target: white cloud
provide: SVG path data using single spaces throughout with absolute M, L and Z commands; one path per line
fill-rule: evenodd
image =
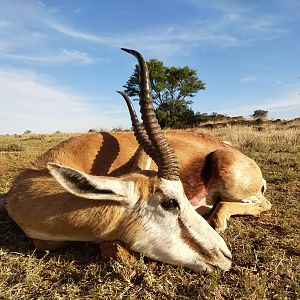
M 48 36 L 44 33 L 37 31 L 35 31 L 31 33 L 31 39 L 33 40 L 37 40 L 39 41 L 47 37 Z
M 40 7 L 44 7 L 47 5 L 42 1 L 38 0 L 37 3 Z
M 254 103 L 249 104 L 251 105 L 246 105 L 223 110 L 220 111 L 220 113 L 232 115 L 240 115 L 249 116 L 254 110 L 259 109 L 263 109 L 269 111 L 270 117 L 276 117 L 281 118 L 284 112 L 289 112 L 289 115 L 293 117 L 300 117 L 300 96 L 297 91 L 293 89 L 287 93 L 276 99 L 270 100 L 272 99 L 263 99 Z
M 9 35 L 3 36 L 2 40 L 6 42 L 12 42 L 23 40 L 22 46 L 26 49 L 41 49 L 40 44 L 37 39 L 43 36 L 35 35 L 30 35 L 27 29 L 32 27 L 33 19 L 37 27 L 33 30 L 38 31 L 41 35 L 47 33 L 48 41 L 44 39 L 44 47 L 53 48 L 51 41 L 58 40 L 57 33 L 76 39 L 88 42 L 100 44 L 107 47 L 119 48 L 124 46 L 138 49 L 144 53 L 158 56 L 160 58 L 177 53 L 183 50 L 188 51 L 193 48 L 202 47 L 214 47 L 219 48 L 238 47 L 252 44 L 258 41 L 264 41 L 276 38 L 286 33 L 284 22 L 280 22 L 278 16 L 273 16 L 271 12 L 269 16 L 262 18 L 261 12 L 256 15 L 257 11 L 254 10 L 255 5 L 243 4 L 237 4 L 233 1 L 226 2 L 220 1 L 194 0 L 182 0 L 197 6 L 202 9 L 204 5 L 212 13 L 210 18 L 201 17 L 201 21 L 195 18 L 187 21 L 182 24 L 175 25 L 177 21 L 159 26 L 154 26 L 133 30 L 114 33 L 109 35 L 98 32 L 89 32 L 58 22 L 55 14 L 48 12 L 53 8 L 43 2 L 30 1 L 30 2 L 17 1 L 15 5 L 6 4 L 8 12 L 19 15 L 21 17 L 14 21 L 14 26 L 15 30 Z M 91 63 L 90 57 L 83 57 L 83 53 L 80 53 L 80 62 L 86 64 Z M 82 9 L 74 7 L 73 12 L 80 13 Z M 56 31 L 56 34 L 49 34 L 49 28 Z M 31 52 L 26 59 L 33 60 Z M 31 46 L 35 42 L 34 46 L 39 45 L 38 48 Z M 42 61 L 43 57 L 37 57 Z M 84 42 L 82 46 L 87 46 Z M 6 51 L 0 48 L 2 52 Z M 71 56 L 69 52 L 68 59 Z M 20 54 L 19 50 L 16 54 Z
M 94 64 L 95 63 L 95 59 L 91 58 L 88 53 L 80 51 L 73 49 L 60 49 L 59 53 L 55 55 L 41 56 L 35 56 L 25 55 L 6 53 L 0 53 L 0 56 L 5 57 L 11 59 L 24 60 L 36 62 L 49 63 L 59 64 L 64 63 L 90 64 Z
M 49 22 L 49 27 L 60 33 L 72 38 L 96 43 L 110 47 L 119 48 L 124 46 L 139 49 L 145 53 L 149 52 L 163 56 L 167 54 L 172 54 L 180 51 L 184 49 L 190 48 L 201 45 L 214 45 L 220 47 L 231 47 L 237 45 L 238 41 L 236 37 L 227 33 L 221 32 L 216 24 L 212 26 L 201 22 L 192 23 L 182 26 L 166 26 L 154 28 L 143 28 L 143 30 L 139 30 L 117 34 L 113 34 L 109 36 L 88 33 L 56 22 Z
M 59 32 L 71 37 L 83 40 L 85 40 L 100 43 L 104 43 L 104 44 L 109 42 L 109 40 L 100 36 L 95 35 L 82 32 L 83 31 L 76 30 L 67 26 L 54 22 L 50 21 L 52 22 L 49 22 L 49 26 Z
M 251 76 L 247 76 L 241 79 L 241 82 L 246 83 L 252 82 L 256 80 L 256 76 L 250 75 Z
M 60 52 L 61 56 L 61 60 L 64 62 L 78 62 L 84 64 L 92 64 L 95 62 L 88 54 L 88 53 L 72 49 L 61 49 Z
M 55 84 L 48 79 L 29 71 L 11 70 L 0 70 L 0 77 L 1 103 L 0 117 L 1 123 L 0 130 L 0 134 L 13 133 L 21 133 L 28 129 L 34 132 L 53 132 L 57 130 L 64 131 L 80 131 L 87 130 L 91 128 L 109 128 L 119 126 L 129 127 L 129 120 L 127 111 L 123 105 L 118 106 L 109 104 L 109 101 L 99 100 L 95 103 L 95 99 L 88 96 L 77 95 L 73 92 L 65 88 Z
M 140 30 L 105 35 L 97 33 L 89 33 L 55 21 L 53 19 L 48 23 L 51 28 L 60 33 L 73 38 L 101 44 L 110 47 L 120 47 L 125 46 L 135 48 L 145 51 L 167 54 L 172 54 L 185 49 L 189 49 L 197 47 L 212 46 L 219 48 L 236 47 L 246 46 L 257 42 L 275 39 L 289 32 L 285 27 L 285 21 L 271 14 L 263 19 L 261 15 L 255 15 L 254 11 L 250 9 L 250 12 L 245 9 L 234 8 L 226 10 L 221 3 L 222 13 L 209 19 L 202 18 L 202 20 L 189 20 L 182 25 L 166 24 L 162 26 L 154 26 Z M 216 11 L 218 8 L 213 7 Z
M 299 6 L 299 0 L 296 6 L 297 1 L 293 1 L 296 7 L 289 6 L 288 1 L 283 1 L 280 4 L 280 13 L 275 9 L 271 9 L 267 11 L 260 8 L 255 1 L 237 1 L 207 0 L 180 0 L 196 7 L 196 9 L 203 10 L 204 6 L 209 14 L 213 14 L 214 16 L 209 23 L 213 27 L 215 23 L 219 29 L 219 34 L 230 34 L 236 37 L 238 41 L 234 46 L 243 46 L 255 43 L 257 42 L 276 39 L 290 32 L 288 28 L 290 23 L 293 18 L 299 18 L 297 13 Z

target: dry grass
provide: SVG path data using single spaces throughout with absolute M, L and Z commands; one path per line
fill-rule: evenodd
M 265 126 L 259 127 L 237 127 L 205 130 L 222 140 L 228 140 L 259 163 L 268 182 L 267 198 L 273 203 L 272 210 L 259 217 L 237 217 L 230 220 L 228 230 L 223 235 L 234 255 L 232 269 L 225 273 L 218 270 L 207 276 L 196 274 L 184 268 L 171 266 L 151 261 L 143 257 L 134 265 L 116 261 L 108 262 L 101 261 L 98 246 L 85 243 L 80 243 L 68 248 L 44 254 L 35 252 L 30 242 L 4 212 L 0 212 L 0 299 L 211 299 L 300 299 L 300 256 L 299 241 L 300 219 L 298 203 L 300 191 L 299 174 L 299 127 Z M 0 149 L 9 149 L 8 145 L 20 145 L 21 151 L 0 151 L 0 193 L 8 190 L 20 166 L 25 165 L 38 154 L 67 138 L 67 135 L 57 134 L 56 135 L 38 136 L 0 137 Z
M 206 132 L 212 135 L 221 140 L 227 140 L 231 142 L 234 146 L 239 148 L 244 151 L 245 149 L 247 150 L 259 152 L 262 151 L 270 150 L 288 152 L 295 151 L 299 150 L 300 140 L 299 132 L 300 124 L 297 126 L 268 125 L 262 126 L 230 126 L 226 128 L 205 129 L 201 129 L 202 132 Z

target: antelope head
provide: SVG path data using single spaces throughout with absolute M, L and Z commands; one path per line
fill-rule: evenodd
M 144 128 L 139 122 L 128 96 L 122 92 L 119 92 L 126 100 L 130 113 L 135 135 L 140 146 L 156 163 L 158 167 L 158 172 L 145 170 L 141 170 L 118 178 L 93 176 L 81 172 L 70 168 L 53 164 L 49 164 L 50 171 L 57 181 L 70 192 L 80 197 L 102 201 L 103 211 L 110 205 L 118 207 L 119 213 L 114 217 L 118 220 L 116 225 L 111 225 L 115 222 L 113 215 L 108 228 L 102 230 L 109 233 L 104 239 L 111 240 L 121 240 L 133 250 L 142 253 L 146 256 L 156 260 L 172 264 L 185 266 L 197 272 L 205 271 L 211 272 L 215 266 L 227 271 L 231 265 L 231 254 L 222 238 L 193 208 L 186 196 L 181 182 L 179 178 L 179 166 L 174 152 L 159 125 L 153 107 L 151 95 L 151 88 L 147 66 L 141 54 L 134 50 L 122 49 L 136 57 L 138 61 L 140 70 L 140 106 Z

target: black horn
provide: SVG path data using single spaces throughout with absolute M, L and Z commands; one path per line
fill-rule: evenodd
M 140 100 L 140 106 L 141 114 L 145 129 L 153 148 L 157 151 L 158 164 L 158 176 L 165 179 L 172 180 L 179 180 L 179 165 L 175 154 L 164 134 L 157 120 L 153 105 L 151 93 L 151 85 L 147 65 L 141 54 L 137 51 L 123 48 L 120 49 L 131 54 L 137 58 L 139 66 L 140 80 L 139 86 L 140 88 L 139 96 Z
M 155 149 L 152 145 L 143 126 L 142 125 L 139 121 L 135 110 L 133 105 L 128 95 L 121 91 L 116 91 L 121 95 L 122 95 L 127 105 L 131 118 L 134 134 L 139 145 L 141 145 L 147 155 L 149 155 L 155 162 L 158 166 L 159 161 L 158 163 L 157 155 L 155 151 Z

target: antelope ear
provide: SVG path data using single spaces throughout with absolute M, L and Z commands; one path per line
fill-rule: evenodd
M 102 176 L 97 176 L 89 175 L 80 171 L 53 163 L 49 163 L 47 166 L 52 176 L 56 179 L 58 183 L 71 193 L 77 196 L 84 198 L 98 200 L 107 200 L 116 201 L 128 204 L 134 204 L 137 200 L 137 195 L 135 190 L 135 186 L 134 182 L 122 181 L 121 179 L 117 178 Z

